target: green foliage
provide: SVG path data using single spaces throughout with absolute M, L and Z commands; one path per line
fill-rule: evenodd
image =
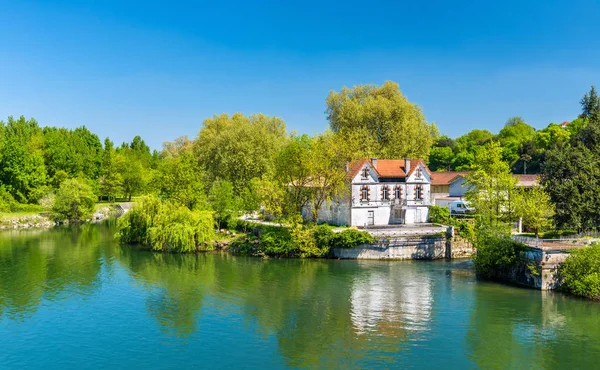
M 154 225 L 154 219 L 162 207 L 162 203 L 160 199 L 156 197 L 147 196 L 142 198 L 125 214 L 117 220 L 118 230 L 117 236 L 121 243 L 128 244 L 152 245 L 149 233 L 149 229 Z
M 118 230 L 117 237 L 121 243 L 130 244 L 138 244 L 152 248 L 153 250 L 178 253 L 195 252 L 212 249 L 212 241 L 214 234 L 214 223 L 212 212 L 206 211 L 192 211 L 184 206 L 162 201 L 156 197 L 144 197 L 138 202 L 124 215 L 118 221 Z
M 368 233 L 353 229 L 348 229 L 343 231 L 336 234 L 333 239 L 331 244 L 331 248 L 354 248 L 360 245 L 372 243 L 376 240 Z
M 525 246 L 511 239 L 507 236 L 503 236 L 495 234 L 478 233 L 476 248 L 477 248 L 477 254 L 474 261 L 477 274 L 481 276 L 489 278 L 498 273 L 504 272 L 518 263 L 521 251 L 525 251 Z
M 572 228 L 580 230 L 600 226 L 600 119 L 595 118 L 596 103 L 588 101 L 596 99 L 594 90 L 584 97 L 582 102 L 583 108 L 582 119 L 586 124 L 577 135 L 571 136 L 570 142 L 555 146 L 546 153 L 546 160 L 544 164 L 542 182 L 552 201 L 556 206 L 554 221 L 559 228 Z
M 475 161 L 473 164 L 473 172 L 467 176 L 467 184 L 469 188 L 466 194 L 466 198 L 475 209 L 477 214 L 476 216 L 483 224 L 490 225 L 497 225 L 502 222 L 511 222 L 515 217 L 515 208 L 516 204 L 513 198 L 516 192 L 515 188 L 516 180 L 511 174 L 508 164 L 502 160 L 502 149 L 499 143 L 495 142 L 490 142 L 476 153 Z
M 458 232 L 458 235 L 463 238 L 468 240 L 469 241 L 474 242 L 476 237 L 475 228 L 473 224 L 465 220 L 455 221 L 455 226 Z
M 235 221 L 240 212 L 241 200 L 235 195 L 233 185 L 231 182 L 224 180 L 216 180 L 212 186 L 209 195 L 209 202 L 214 214 L 218 230 L 222 227 L 231 227 L 231 223 Z
M 43 194 L 38 190 L 46 185 L 47 177 L 43 154 L 43 138 L 42 131 L 34 119 L 27 120 L 22 116 L 17 120 L 9 117 L 7 123 L 1 122 L 2 143 L 0 145 L 1 152 L 0 159 L 0 181 L 17 201 L 23 203 L 36 202 Z
M 219 179 L 231 182 L 237 192 L 248 185 L 253 178 L 273 177 L 274 172 L 275 158 L 280 149 L 286 142 L 287 137 L 285 124 L 282 119 L 258 114 L 247 116 L 237 113 L 231 116 L 224 114 L 210 118 L 205 120 L 194 144 L 194 151 L 206 177 L 207 184 Z
M 202 170 L 197 159 L 191 151 L 192 150 L 188 150 L 171 159 L 165 159 L 160 165 L 158 173 L 155 179 L 156 187 L 163 198 L 177 204 L 185 206 L 191 210 L 200 210 L 207 209 L 207 199 L 202 180 Z
M 57 192 L 52 209 L 52 219 L 62 221 L 66 220 L 71 221 L 81 221 L 89 219 L 92 215 L 95 209 L 95 196 L 90 186 L 83 181 L 76 179 L 70 179 L 63 182 Z
M 430 222 L 434 223 L 445 224 L 449 224 L 450 222 L 450 211 L 448 207 L 444 207 L 434 205 L 430 206 L 429 211 Z
M 168 203 L 163 204 L 155 218 L 153 224 L 149 229 L 149 237 L 153 250 L 160 251 L 181 253 L 194 252 L 213 249 L 211 242 L 214 235 L 214 229 L 212 212 L 208 211 L 192 211 L 184 206 L 178 206 Z
M 452 169 L 452 163 L 454 156 L 453 151 L 451 147 L 445 146 L 447 147 L 435 147 L 431 148 L 429 155 L 429 168 L 433 171 L 448 171 Z
M 427 158 L 431 147 L 437 135 L 436 125 L 427 123 L 420 107 L 410 102 L 401 92 L 397 83 L 387 81 L 382 86 L 372 85 L 360 85 L 350 88 L 345 87 L 339 92 L 331 91 L 326 100 L 328 118 L 332 131 L 340 135 L 342 141 L 347 143 L 355 157 L 406 158 Z
M 520 189 L 517 193 L 516 205 L 516 210 L 517 216 L 522 218 L 524 226 L 534 230 L 537 236 L 542 228 L 550 225 L 551 218 L 554 214 L 554 206 L 548 194 L 543 188 L 538 187 L 534 187 L 529 189 L 525 188 Z
M 571 254 L 559 268 L 559 273 L 562 279 L 561 289 L 569 292 L 573 294 L 593 299 L 600 299 L 600 244 L 593 244 L 595 245 L 574 251 Z
M 255 225 L 255 230 L 260 230 L 258 239 L 236 240 L 231 251 L 241 254 L 276 257 L 291 257 L 310 258 L 330 256 L 333 248 L 354 248 L 362 244 L 374 243 L 374 239 L 370 234 L 352 229 L 348 229 L 338 233 L 333 232 L 329 226 L 325 225 L 315 226 L 311 224 L 302 225 L 297 218 L 292 220 L 290 228 Z

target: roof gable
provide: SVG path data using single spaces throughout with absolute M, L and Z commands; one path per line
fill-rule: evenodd
M 348 168 L 346 179 L 350 180 L 354 179 L 364 167 L 366 163 L 376 173 L 379 178 L 405 178 L 410 176 L 420 164 L 430 176 L 432 174 L 425 163 L 422 159 L 411 159 L 410 169 L 408 173 L 405 172 L 405 160 L 389 159 L 378 159 L 374 160 L 370 159 L 362 159 L 351 162 Z

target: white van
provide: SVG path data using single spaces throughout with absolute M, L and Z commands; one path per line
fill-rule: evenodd
M 469 206 L 466 202 L 461 200 L 456 200 L 458 201 L 453 201 L 450 205 L 450 213 L 453 215 L 462 215 L 471 213 L 475 210 Z

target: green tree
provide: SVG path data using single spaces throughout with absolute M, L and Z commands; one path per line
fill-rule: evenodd
M 2 122 L 2 139 L 0 162 L 0 181 L 17 201 L 24 203 L 28 202 L 33 203 L 43 196 L 46 191 L 46 171 L 43 154 L 43 140 L 42 131 L 34 119 L 27 120 L 22 116 L 17 120 L 10 116 L 6 123 Z
M 115 160 L 116 154 L 112 141 L 106 138 L 104 144 L 104 149 L 102 157 L 101 167 L 100 190 L 102 195 L 106 195 L 109 201 L 114 201 L 118 193 L 122 192 L 122 185 L 123 179 L 121 173 L 119 173 Z
M 310 202 L 311 198 L 310 188 L 313 184 L 312 157 L 312 140 L 307 134 L 300 136 L 293 136 L 286 145 L 279 153 L 276 159 L 276 178 L 285 191 L 286 197 L 286 207 L 282 211 L 287 215 L 296 215 L 301 213 L 303 207 L 307 206 Z
M 236 197 L 232 183 L 225 180 L 218 180 L 213 183 L 209 193 L 209 202 L 211 207 L 214 212 L 215 221 L 217 222 L 217 228 L 220 229 L 225 223 L 227 225 L 239 215 L 240 204 L 240 200 Z
M 501 223 L 512 221 L 514 218 L 515 202 L 514 201 L 516 180 L 511 174 L 507 163 L 502 160 L 502 148 L 498 142 L 490 142 L 479 150 L 475 156 L 475 161 L 473 165 L 473 172 L 467 176 L 467 184 L 469 188 L 466 195 L 467 200 L 473 205 L 477 213 L 478 221 L 483 225 L 492 225 L 498 227 Z
M 434 171 L 450 171 L 452 168 L 452 163 L 454 158 L 454 154 L 451 147 L 432 147 L 429 156 L 429 168 Z
M 533 229 L 537 237 L 541 229 L 550 225 L 551 220 L 554 215 L 554 206 L 551 201 L 549 195 L 542 187 L 534 187 L 530 189 L 526 188 L 519 189 L 516 201 L 516 212 L 517 216 L 522 218 L 524 226 Z
M 154 180 L 161 196 L 162 197 L 176 204 L 182 205 L 191 210 L 201 210 L 207 208 L 207 201 L 202 180 L 202 169 L 198 163 L 197 159 L 189 149 L 174 158 L 162 161 L 158 171 Z
M 522 147 L 525 143 L 532 142 L 535 137 L 535 129 L 523 121 L 521 117 L 511 117 L 506 123 L 504 127 L 500 132 L 498 136 L 503 148 L 503 159 L 512 167 L 516 165 L 518 161 L 528 159 L 522 155 L 524 154 L 531 156 L 531 153 L 524 153 Z
M 56 220 L 62 221 L 66 220 L 71 221 L 82 221 L 90 218 L 94 212 L 95 206 L 95 196 L 90 186 L 86 183 L 77 179 L 70 179 L 64 181 L 61 185 L 56 194 L 55 200 L 52 209 L 52 218 Z
M 325 133 L 314 137 L 312 139 L 309 167 L 311 182 L 309 195 L 311 206 L 313 221 L 317 222 L 318 218 L 318 212 L 326 202 L 330 202 L 336 197 L 342 195 L 345 189 L 345 179 L 346 173 L 345 166 L 348 155 L 347 147 L 343 141 L 338 140 L 334 134 L 329 131 Z
M 582 108 L 582 112 L 580 117 L 587 120 L 596 121 L 600 120 L 600 98 L 596 91 L 595 86 L 591 86 L 590 91 L 584 95 L 580 102 Z
M 327 108 L 326 112 L 332 131 L 339 134 L 342 140 L 347 142 L 356 157 L 406 158 L 427 158 L 431 147 L 438 133 L 436 125 L 427 123 L 421 109 L 416 105 L 412 103 L 401 93 L 398 84 L 387 80 L 382 86 L 372 85 L 358 85 L 351 89 L 344 86 L 340 92 L 331 91 L 326 100 Z
M 272 176 L 274 168 L 275 158 L 280 149 L 286 142 L 287 135 L 284 121 L 276 117 L 271 117 L 260 114 L 245 116 L 239 112 L 231 116 L 224 114 L 205 120 L 194 144 L 194 151 L 206 176 L 206 183 L 210 183 L 218 179 L 226 180 L 232 183 L 237 192 L 249 184 L 251 179 L 255 177 Z
M 594 89 L 582 98 L 582 117 L 586 123 L 579 132 L 571 137 L 570 142 L 557 145 L 546 152 L 543 173 L 542 182 L 552 201 L 556 206 L 554 221 L 559 228 L 574 228 L 580 230 L 600 226 L 600 122 L 593 113 L 595 103 L 587 103 L 596 99 Z

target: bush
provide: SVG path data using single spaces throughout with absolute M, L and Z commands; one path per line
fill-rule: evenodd
M 477 246 L 477 253 L 475 259 L 475 266 L 477 274 L 484 277 L 492 277 L 497 273 L 505 271 L 518 263 L 520 252 L 526 250 L 524 245 L 504 236 L 491 236 L 483 239 L 478 237 Z
M 373 243 L 375 240 L 373 236 L 366 232 L 362 232 L 358 230 L 352 229 L 348 229 L 336 234 L 333 238 L 331 248 L 354 248 L 360 245 L 365 244 Z
M 330 248 L 336 235 L 329 226 L 325 225 L 319 225 L 314 228 L 313 232 L 313 236 L 317 245 L 321 247 L 326 247 Z
M 43 207 L 33 204 L 20 203 L 14 199 L 12 195 L 8 191 L 4 186 L 0 186 L 0 212 L 12 213 L 17 212 L 40 212 L 44 211 Z
M 445 224 L 449 224 L 450 222 L 450 211 L 447 207 L 443 207 L 434 205 L 431 205 L 429 211 L 430 222 L 434 223 Z
M 170 203 L 164 203 L 156 197 L 143 197 L 134 207 L 117 221 L 118 229 L 117 236 L 120 242 L 127 244 L 138 244 L 150 247 L 154 250 L 181 253 L 213 249 L 211 242 L 214 236 L 214 221 L 211 211 L 191 211 L 183 206 L 177 206 Z
M 54 203 L 52 207 L 52 219 L 62 221 L 66 220 L 71 221 L 80 221 L 88 219 L 92 216 L 95 208 L 95 196 L 90 186 L 86 183 L 82 182 L 77 179 L 71 179 L 63 181 L 56 195 Z
M 589 247 L 573 251 L 571 254 L 559 268 L 559 273 L 562 279 L 561 289 L 571 293 L 577 295 L 593 299 L 600 299 L 600 244 L 595 244 Z
M 473 242 L 475 238 L 475 229 L 473 224 L 467 221 L 463 220 L 462 220 L 455 223 L 455 227 L 457 230 L 459 236 Z

